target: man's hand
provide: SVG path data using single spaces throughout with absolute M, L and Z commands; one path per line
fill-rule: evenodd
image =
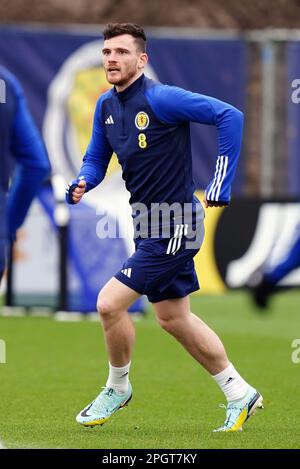
M 79 181 L 79 182 L 75 181 L 68 186 L 66 190 L 66 201 L 70 204 L 75 204 L 79 203 L 83 196 L 86 190 L 86 183 L 84 180 Z
M 229 202 L 223 201 L 215 201 L 207 200 L 205 196 L 203 200 L 203 201 L 205 208 L 212 207 L 225 207 L 229 205 Z
M 77 204 L 82 198 L 85 192 L 86 188 L 86 182 L 83 180 L 81 180 L 73 191 L 71 196 L 74 203 Z

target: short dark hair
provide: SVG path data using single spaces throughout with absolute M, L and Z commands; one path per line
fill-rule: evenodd
M 135 42 L 137 43 L 138 49 L 142 52 L 146 52 L 146 36 L 144 31 L 142 27 L 136 24 L 132 23 L 109 23 L 103 33 L 104 39 L 105 40 L 125 34 L 128 34 L 135 38 Z

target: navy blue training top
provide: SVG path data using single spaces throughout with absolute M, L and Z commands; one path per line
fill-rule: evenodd
M 127 188 L 131 195 L 130 203 L 144 203 L 148 208 L 153 203 L 192 202 L 195 189 L 192 172 L 192 159 L 190 137 L 190 122 L 212 125 L 217 127 L 219 147 L 215 173 L 206 190 L 207 200 L 228 202 L 230 199 L 231 185 L 234 175 L 242 141 L 243 114 L 233 106 L 211 97 L 187 91 L 178 87 L 163 85 L 143 75 L 123 91 L 118 93 L 114 87 L 98 99 L 95 112 L 91 139 L 83 159 L 83 163 L 78 178 L 87 181 L 87 191 L 97 186 L 104 178 L 112 153 L 116 153 L 122 168 L 122 174 Z

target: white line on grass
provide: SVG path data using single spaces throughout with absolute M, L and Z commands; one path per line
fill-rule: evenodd
M 6 449 L 6 448 L 3 444 L 1 440 L 0 441 L 0 449 Z

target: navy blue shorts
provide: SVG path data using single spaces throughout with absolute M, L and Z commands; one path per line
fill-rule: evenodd
M 139 239 L 135 240 L 136 250 L 134 254 L 123 264 L 122 269 L 114 276 L 121 282 L 142 295 L 143 294 L 147 295 L 149 301 L 153 303 L 168 299 L 181 298 L 200 288 L 194 266 L 193 258 L 199 250 L 203 241 L 204 235 L 204 227 L 202 219 L 197 225 L 197 241 L 191 248 L 191 239 L 185 231 L 184 225 L 177 225 L 179 228 L 173 238 L 155 238 Z

